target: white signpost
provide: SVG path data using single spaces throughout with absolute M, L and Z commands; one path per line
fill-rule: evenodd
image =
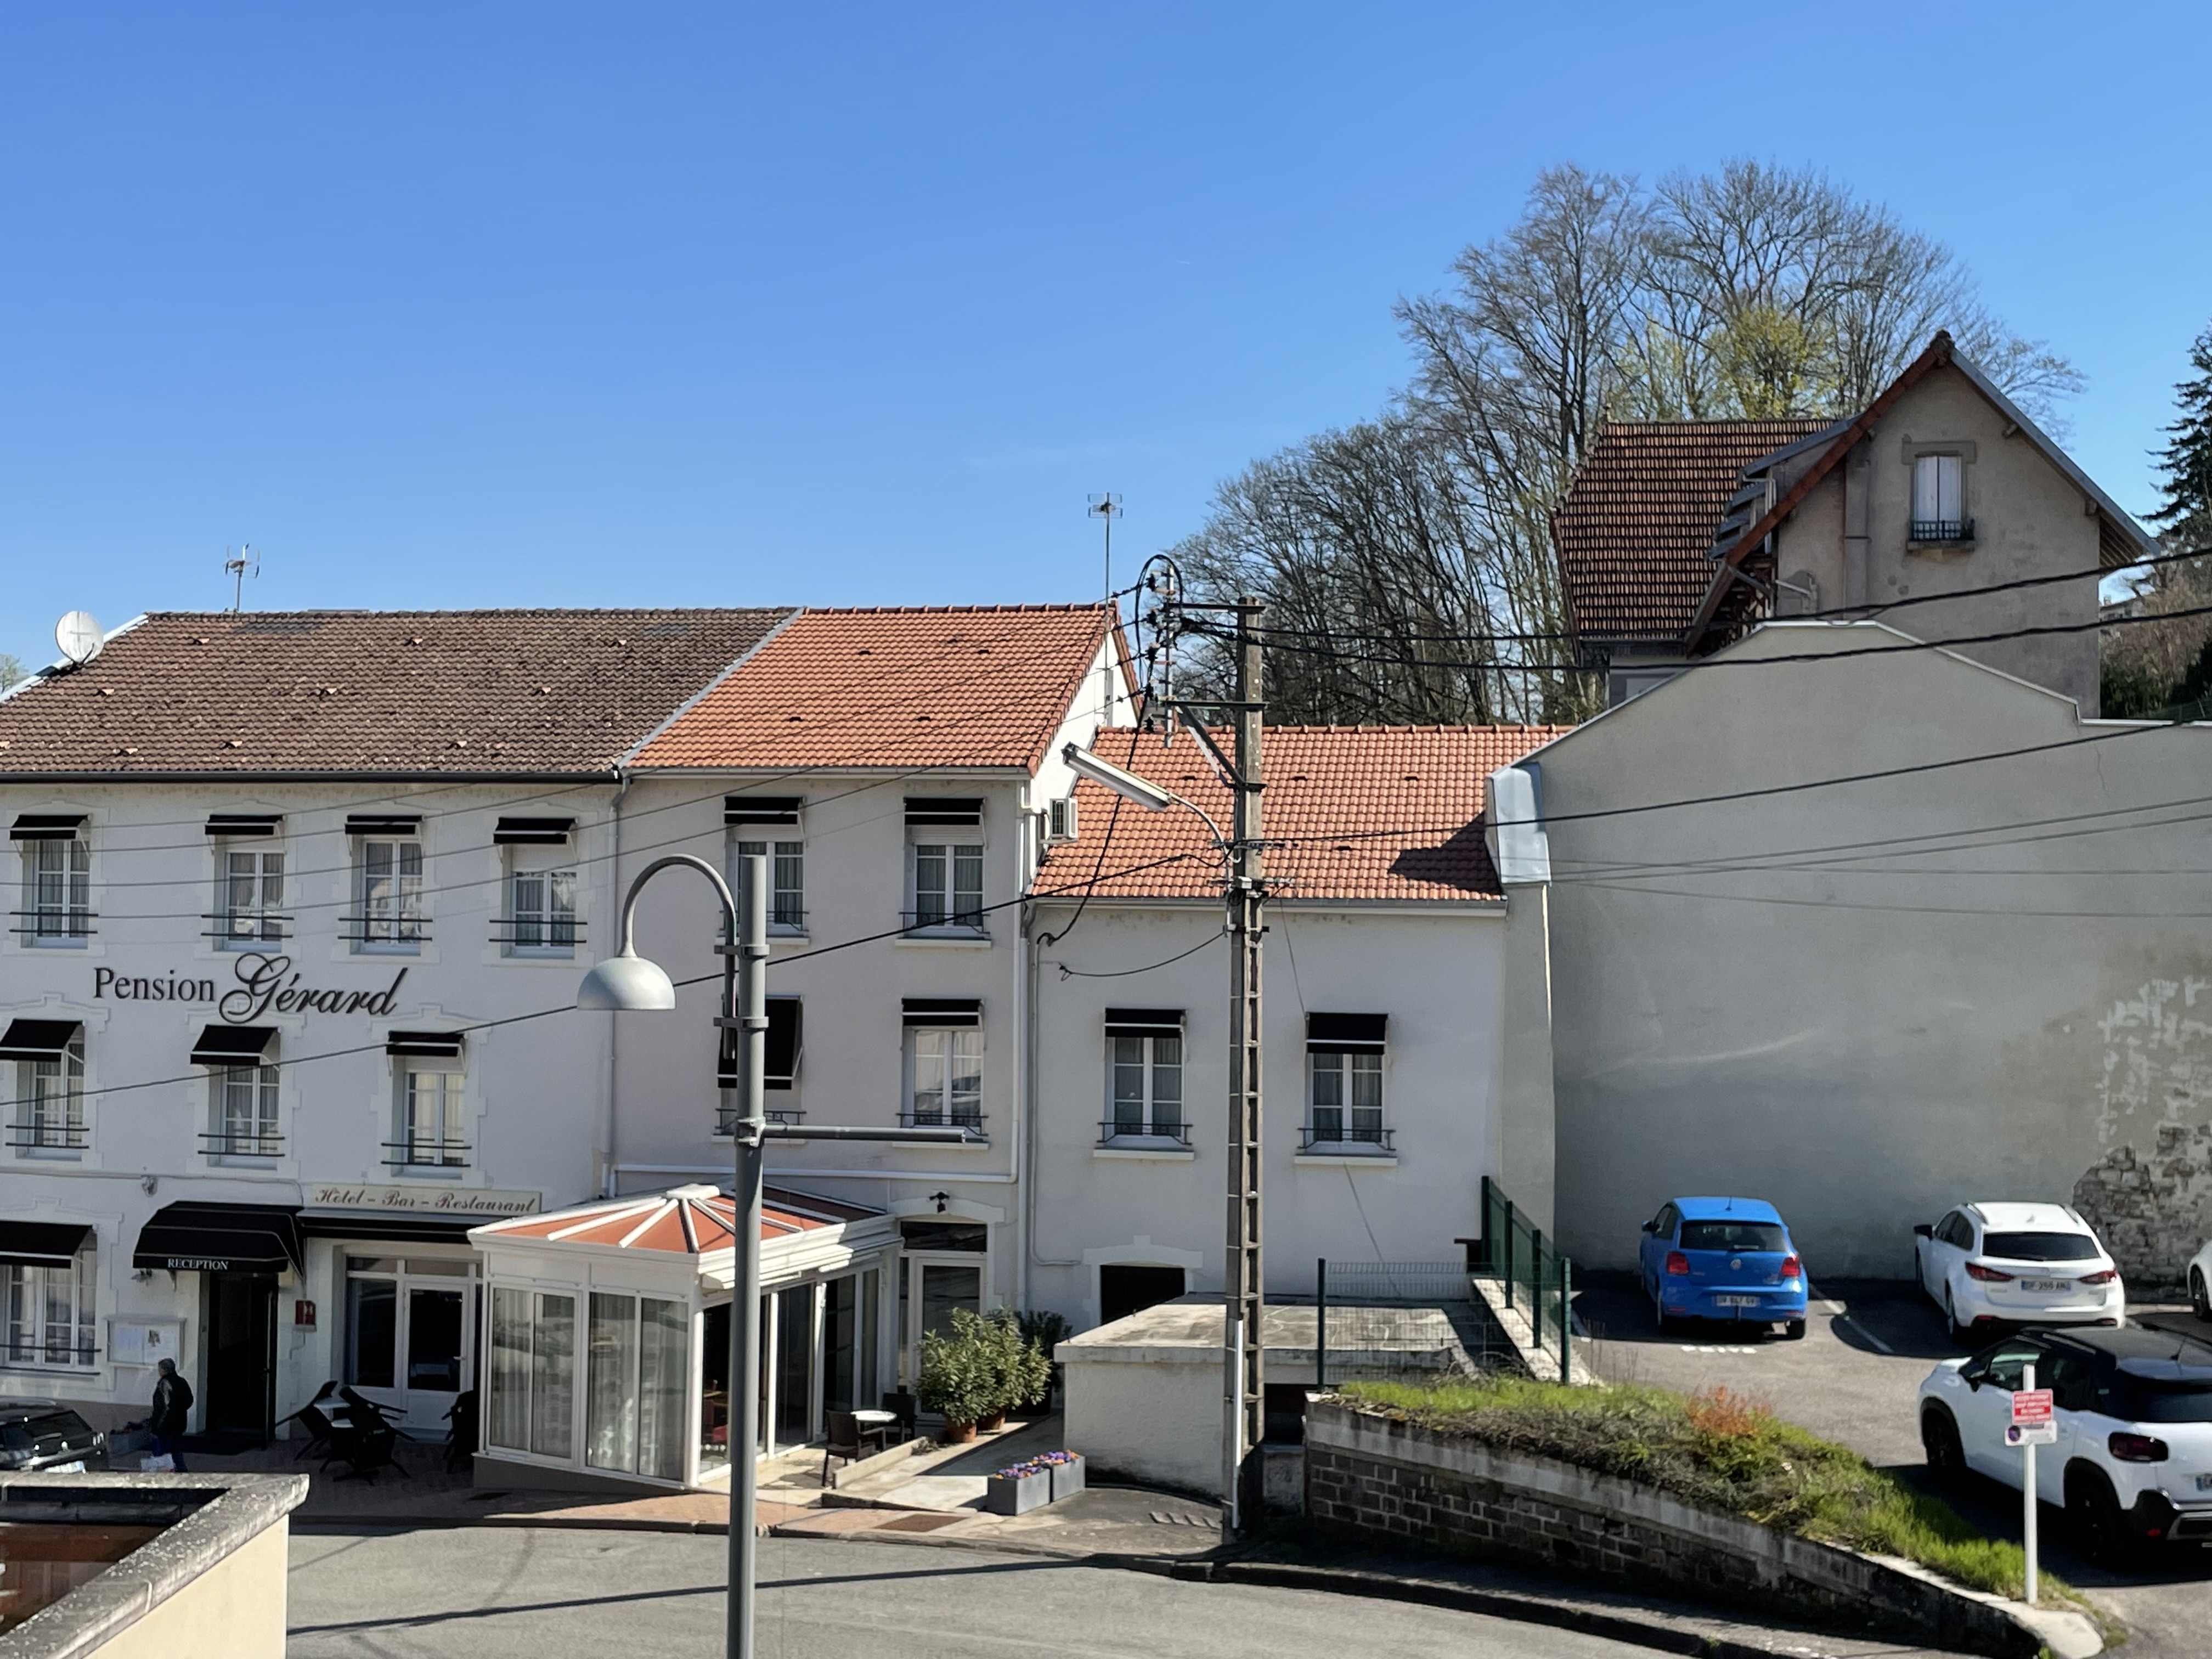
M 2055 1443 L 2057 1437 L 2052 1391 L 2035 1388 L 2035 1368 L 2032 1360 L 2024 1366 L 2021 1389 L 2012 1395 L 2011 1422 L 2007 1431 L 2007 1443 L 2021 1447 L 2023 1457 L 2025 1574 L 2024 1599 L 2032 1607 L 2039 1601 L 2039 1556 L 2036 1446 Z

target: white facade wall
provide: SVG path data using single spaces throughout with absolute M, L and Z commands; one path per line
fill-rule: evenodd
M 1455 1261 L 1480 1224 L 1480 1177 L 1500 1171 L 1505 944 L 1503 904 L 1331 905 L 1282 901 L 1270 906 L 1262 970 L 1266 1000 L 1264 1216 L 1266 1280 L 1271 1294 L 1312 1295 L 1317 1261 Z M 1188 1291 L 1220 1291 L 1224 1283 L 1228 1054 L 1227 939 L 1153 970 L 1124 975 L 1200 945 L 1222 926 L 1218 905 L 1093 903 L 1071 931 L 1072 906 L 1041 906 L 1036 932 L 1066 935 L 1037 951 L 1037 1126 L 1031 1160 L 1029 1304 L 1059 1310 L 1085 1329 L 1100 1322 L 1100 1268 L 1115 1264 L 1182 1267 Z M 1388 1014 L 1383 1116 L 1394 1144 L 1391 1156 L 1299 1152 L 1307 1097 L 1306 1012 Z M 1189 1151 L 1099 1144 L 1111 1113 L 1104 1022 L 1108 1007 L 1180 1008 L 1185 1014 L 1184 1110 L 1192 1140 Z
M 2208 933 L 2203 799 L 2212 772 L 2212 728 L 2083 722 L 2067 699 L 1938 651 L 1692 672 L 1534 754 L 1549 841 L 1559 1240 L 1581 1264 L 1632 1266 L 1640 1224 L 1676 1194 L 1730 1193 L 1771 1200 L 1789 1219 L 1813 1276 L 1904 1276 L 1913 1227 L 1963 1200 L 2042 1199 L 2094 1208 L 2130 1279 L 2172 1279 L 2212 1224 L 2212 933 Z M 1906 642 L 1878 624 L 1782 623 L 1767 627 L 1725 653 L 1742 659 Z M 1790 785 L 1876 771 L 1897 775 L 1790 792 Z
M 88 1222 L 97 1229 L 99 1356 L 91 1366 L 0 1365 L 0 1395 L 45 1395 L 143 1412 L 155 1376 L 150 1367 L 116 1364 L 108 1354 L 112 1320 L 181 1321 L 181 1364 L 207 1407 L 204 1274 L 131 1268 L 139 1229 L 161 1206 L 181 1200 L 348 1208 L 317 1189 L 405 1188 L 410 1203 L 429 1206 L 447 1193 L 455 1209 L 555 1206 L 594 1193 L 604 1159 L 599 1133 L 607 1017 L 562 1014 L 465 1037 L 464 1167 L 424 1170 L 388 1164 L 399 1129 L 398 1063 L 383 1051 L 387 1031 L 445 1030 L 568 1006 L 609 919 L 611 787 L 516 781 L 492 785 L 237 783 L 0 787 L 0 822 L 23 813 L 86 813 L 91 854 L 92 934 L 78 946 L 40 945 L 13 932 L 0 945 L 0 1018 L 77 1020 L 84 1025 L 87 1141 L 82 1150 L 0 1150 L 0 1212 L 9 1219 Z M 397 988 L 386 1013 L 263 1011 L 240 1022 L 274 1026 L 280 1075 L 276 1157 L 210 1156 L 210 1073 L 187 1058 L 203 1026 L 222 1023 L 244 953 L 211 939 L 219 854 L 230 845 L 283 851 L 289 939 L 255 950 L 287 957 L 302 988 L 352 992 Z M 493 846 L 493 825 L 500 815 L 571 817 L 580 943 L 571 956 L 517 957 L 495 940 L 494 919 L 507 915 L 507 849 Z M 427 939 L 416 951 L 363 951 L 341 939 L 343 919 L 358 915 L 349 811 L 419 812 Z M 308 1240 L 305 1275 L 288 1272 L 278 1283 L 276 1414 L 283 1416 L 341 1372 L 343 1241 Z M 210 813 L 282 813 L 278 837 L 222 842 L 204 832 Z M 214 988 L 216 1000 L 124 995 L 140 980 Z M 11 843 L 1 872 L 12 909 L 21 908 L 21 848 Z M 18 1096 L 17 1065 L 0 1060 L 5 1097 Z M 354 1245 L 355 1253 L 395 1255 L 401 1247 L 385 1243 Z M 314 1304 L 313 1325 L 295 1324 L 301 1301 Z M 417 1253 L 466 1259 L 459 1243 Z

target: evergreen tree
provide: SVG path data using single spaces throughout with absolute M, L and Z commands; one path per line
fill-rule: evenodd
M 2170 441 L 2159 456 L 2165 472 L 2163 504 L 2149 516 L 2177 548 L 2185 550 L 2212 550 L 2212 326 L 2208 326 L 2193 343 L 2190 358 L 2197 377 L 2176 384 L 2179 417 L 2166 428 Z

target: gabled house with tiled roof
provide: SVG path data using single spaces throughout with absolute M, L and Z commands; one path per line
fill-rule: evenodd
M 1483 839 L 1488 775 L 1560 734 L 1563 727 L 1269 727 L 1265 730 L 1264 860 L 1270 896 L 1263 955 L 1267 1281 L 1272 1293 L 1311 1294 L 1316 1261 L 1441 1261 L 1479 1227 L 1475 1198 L 1486 1175 L 1547 1218 L 1552 1146 L 1548 1117 L 1522 1109 L 1509 1035 L 1522 1014 L 1516 999 L 1544 996 L 1544 969 L 1519 947 L 1541 937 L 1541 913 L 1508 896 Z M 1075 791 L 1076 836 L 1053 847 L 1040 878 L 1032 933 L 1037 1103 L 1026 1200 L 1032 1213 L 1031 1297 L 1089 1326 L 1186 1292 L 1217 1293 L 1222 1285 L 1229 956 L 1214 825 L 1231 823 L 1230 793 L 1197 740 L 1117 728 L 1100 734 L 1095 752 L 1187 802 L 1155 814 L 1087 781 Z M 1536 1087 L 1549 1100 L 1548 1028 L 1538 1031 Z M 1310 1381 L 1312 1373 L 1270 1360 L 1273 1382 Z
M 2097 580 L 2154 550 L 2143 530 L 1942 332 L 1866 409 L 1850 418 L 1607 423 L 1553 516 L 1553 539 L 1581 659 L 1607 674 L 1608 703 L 1625 702 L 1771 617 L 1881 617 L 1916 639 L 1954 642 L 1971 658 L 2074 699 L 2087 717 L 2099 713 Z

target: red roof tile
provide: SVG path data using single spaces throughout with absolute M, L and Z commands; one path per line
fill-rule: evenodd
M 1066 716 L 1110 625 L 1107 607 L 1095 605 L 805 611 L 745 664 L 652 739 L 635 758 L 639 768 L 710 769 L 796 766 L 1035 768 Z
M 90 664 L 25 686 L 0 703 L 0 775 L 307 773 L 557 775 L 604 773 L 792 614 L 789 609 L 155 613 L 117 634 Z
M 1714 578 L 1715 564 L 1707 556 L 1721 518 L 1747 465 L 1835 424 L 1826 418 L 1794 419 L 1608 423 L 1602 429 L 1553 516 L 1553 532 L 1576 631 L 1584 640 L 1676 637 L 1689 625 Z
M 1289 900 L 1496 901 L 1503 895 L 1480 827 L 1488 775 L 1572 728 L 1537 726 L 1355 727 L 1268 726 L 1265 731 L 1264 868 L 1278 897 Z M 1207 898 L 1219 892 L 1219 868 L 1211 839 L 1194 815 L 1175 806 L 1156 814 L 1126 801 L 1087 781 L 1078 787 L 1079 838 L 1052 848 L 1039 889 L 1076 889 L 1102 868 L 1109 872 L 1094 890 L 1101 898 Z M 1231 796 L 1195 740 L 1183 733 L 1164 749 L 1158 736 L 1118 729 L 1103 732 L 1093 748 L 1102 757 L 1176 792 L 1209 814 L 1226 835 L 1231 823 Z

